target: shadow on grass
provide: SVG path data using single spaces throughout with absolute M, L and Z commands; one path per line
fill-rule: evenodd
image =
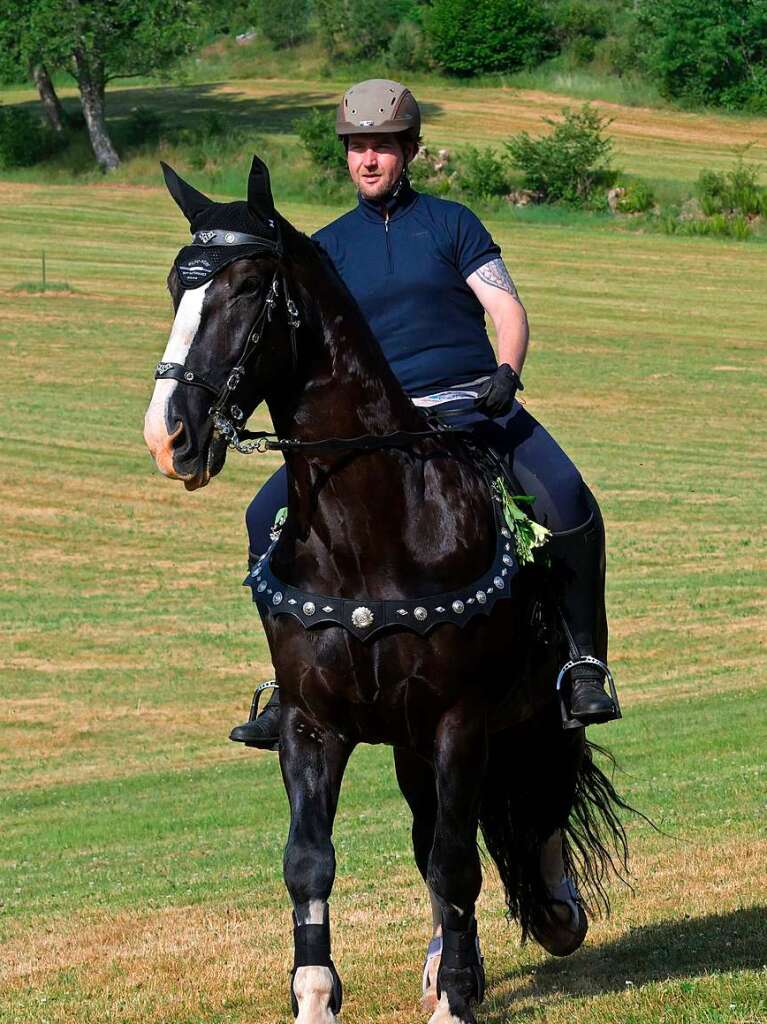
M 523 998 L 545 1000 L 552 997 L 587 997 L 624 991 L 628 983 L 636 987 L 669 979 L 694 977 L 706 974 L 744 970 L 760 970 L 767 962 L 767 906 L 737 910 L 726 914 L 657 923 L 634 929 L 617 941 L 594 947 L 586 946 L 570 958 L 559 960 L 553 958 L 524 972 L 530 974 L 524 987 L 482 1016 L 488 1024 L 501 1024 L 508 1021 L 510 1010 L 522 1016 L 530 1015 L 526 1009 L 514 1008 L 514 1003 Z
M 225 120 L 227 125 L 264 133 L 291 133 L 295 120 L 316 108 L 334 110 L 340 98 L 340 86 L 329 85 L 328 89 L 291 92 L 278 92 L 256 98 L 230 87 L 220 92 L 223 83 L 201 84 L 109 89 L 107 93 L 107 121 L 111 127 L 128 116 L 134 107 L 144 107 L 153 109 L 163 116 L 169 128 L 195 128 L 204 117 L 218 116 Z M 435 119 L 443 112 L 440 103 L 421 104 L 424 118 Z M 63 101 L 67 113 L 76 117 L 80 109 L 77 97 L 68 97 Z M 39 111 L 38 101 L 29 101 L 18 105 Z

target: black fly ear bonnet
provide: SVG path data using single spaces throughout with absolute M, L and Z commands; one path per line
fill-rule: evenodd
M 254 155 L 248 182 L 248 200 L 225 203 L 214 202 L 181 179 L 171 167 L 161 161 L 166 184 L 172 196 L 189 222 L 193 238 L 191 244 L 181 249 L 174 262 L 182 286 L 186 289 L 196 288 L 210 280 L 217 272 L 230 263 L 247 256 L 267 253 L 280 256 L 282 251 L 278 219 L 274 206 L 267 167 L 258 157 Z

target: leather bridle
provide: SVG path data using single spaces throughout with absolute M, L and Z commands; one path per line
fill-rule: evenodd
M 182 384 L 203 389 L 214 398 L 208 412 L 216 429 L 226 440 L 229 447 L 245 453 L 255 450 L 242 442 L 251 433 L 242 430 L 246 417 L 241 408 L 233 402 L 234 394 L 244 378 L 249 364 L 255 355 L 278 302 L 281 279 L 290 334 L 291 354 L 294 367 L 297 360 L 297 331 L 301 324 L 298 309 L 288 292 L 287 281 L 281 259 L 283 252 L 281 241 L 243 233 L 220 231 L 197 232 L 193 240 L 193 246 L 217 245 L 248 246 L 250 250 L 222 263 L 213 276 L 235 259 L 250 256 L 262 250 L 279 257 L 265 300 L 248 334 L 242 351 L 223 385 L 214 384 L 205 374 L 195 371 L 180 363 L 161 361 L 157 364 L 154 376 L 156 380 L 175 380 Z
M 304 451 L 318 454 L 348 451 L 374 451 L 408 447 L 420 440 L 433 439 L 450 435 L 470 438 L 470 431 L 447 426 L 436 418 L 429 418 L 429 429 L 422 431 L 397 431 L 382 435 L 364 435 L 352 438 L 330 438 L 314 441 L 280 439 L 274 434 L 262 431 L 255 432 L 244 429 L 246 416 L 240 407 L 233 402 L 233 398 L 244 377 L 277 305 L 281 281 L 290 333 L 291 355 L 294 368 L 297 362 L 297 331 L 301 324 L 298 308 L 290 296 L 282 260 L 283 249 L 278 225 L 277 239 L 224 230 L 198 231 L 193 238 L 192 248 L 239 246 L 239 251 L 232 250 L 231 256 L 224 256 L 214 268 L 203 260 L 193 260 L 185 265 L 176 260 L 176 267 L 183 287 L 198 287 L 233 261 L 263 252 L 276 256 L 278 260 L 266 298 L 248 334 L 243 350 L 223 385 L 216 385 L 205 375 L 176 362 L 159 361 L 154 374 L 156 380 L 168 379 L 207 391 L 214 399 L 209 411 L 214 427 L 226 441 L 229 448 L 244 454 L 272 451 Z

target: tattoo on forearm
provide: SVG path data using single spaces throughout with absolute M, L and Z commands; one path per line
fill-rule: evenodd
M 492 286 L 505 291 L 511 294 L 519 302 L 519 296 L 502 258 L 497 258 L 488 262 L 477 270 L 477 274 L 482 281 Z

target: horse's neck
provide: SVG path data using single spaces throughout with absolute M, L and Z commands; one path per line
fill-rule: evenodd
M 477 555 L 493 541 L 487 530 L 487 503 L 479 491 L 475 472 L 455 459 L 418 457 L 414 452 L 388 451 L 324 455 L 290 453 L 286 458 L 289 472 L 289 526 L 278 555 L 279 567 L 301 585 L 349 586 L 382 596 L 397 590 L 405 574 L 417 567 L 434 578 L 471 575 Z M 314 337 L 316 345 L 304 351 L 294 391 L 269 402 L 275 427 L 280 434 L 303 441 L 426 429 L 426 421 L 403 392 L 379 349 L 354 316 L 325 319 L 323 337 Z M 466 568 L 461 566 L 467 547 L 475 551 Z

